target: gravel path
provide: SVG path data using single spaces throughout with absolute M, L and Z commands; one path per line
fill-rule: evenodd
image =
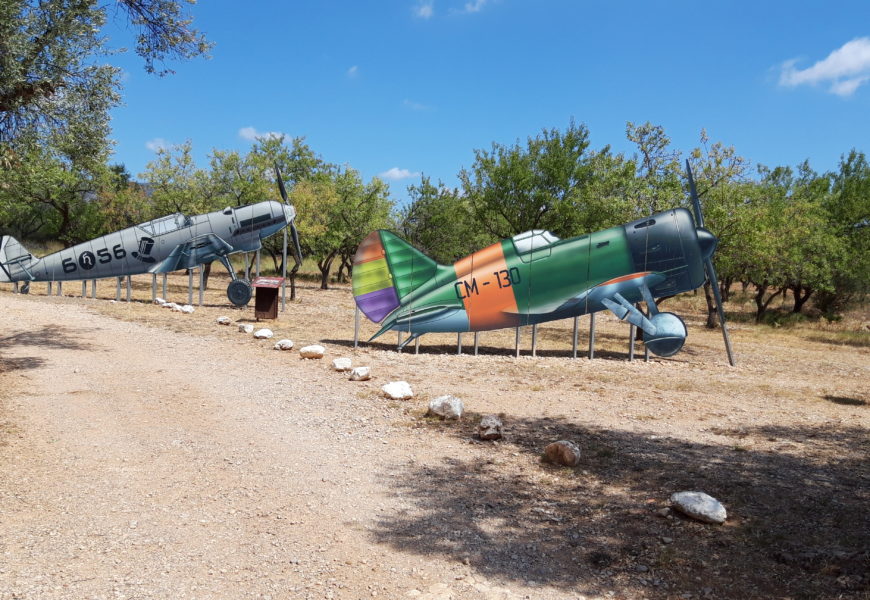
M 395 410 L 372 392 L 376 383 L 353 384 L 329 370 L 327 361 L 301 361 L 296 353 L 262 357 L 268 341 L 206 339 L 107 318 L 74 301 L 0 295 L 3 405 L 0 422 L 5 422 L 0 453 L 0 598 L 228 598 L 509 597 L 511 593 L 471 574 L 462 561 L 408 554 L 373 539 L 371 531 L 383 514 L 409 510 L 386 482 L 413 458 L 389 423 Z

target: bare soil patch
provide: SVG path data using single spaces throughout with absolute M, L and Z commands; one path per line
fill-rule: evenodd
M 327 348 L 326 362 L 303 361 L 214 322 L 218 315 L 253 323 L 253 309 L 230 309 L 224 295 L 226 280 L 213 276 L 213 287 L 192 316 L 152 306 L 150 278 L 134 279 L 134 303 L 115 302 L 115 282 L 99 282 L 98 299 L 44 297 L 44 284 L 35 284 L 30 298 L 1 291 L 3 335 L 0 341 L 0 551 L 8 561 L 0 569 L 0 598 L 29 597 L 371 597 L 373 592 L 387 597 L 674 598 L 870 598 L 870 435 L 870 345 L 866 310 L 836 322 L 777 329 L 752 324 L 735 311 L 732 332 L 738 367 L 727 366 L 720 333 L 703 328 L 703 296 L 684 296 L 664 306 L 686 318 L 690 334 L 684 351 L 671 359 L 628 360 L 628 326 L 599 313 L 595 361 L 585 359 L 589 318 L 580 321 L 580 358 L 572 359 L 572 322 L 539 327 L 536 358 L 529 355 L 530 333 L 522 331 L 522 356 L 514 357 L 514 331 L 481 333 L 479 356 L 471 356 L 473 337 L 463 336 L 463 355 L 457 355 L 456 335 L 424 336 L 419 351 L 395 352 L 395 333 L 353 349 L 353 301 L 346 286 L 322 292 L 307 284 L 270 329 L 300 345 L 322 342 Z M 702 490 L 724 502 L 730 516 L 722 527 L 661 514 L 672 492 Z M 429 398 L 448 393 L 462 397 L 468 412 L 459 423 L 443 423 L 424 416 Z M 559 468 L 539 461 L 544 445 L 560 439 L 573 440 L 584 454 L 578 468 Z M 340 355 L 373 368 L 374 381 L 354 384 L 329 370 L 327 361 Z M 502 414 L 507 434 L 502 442 L 479 442 L 474 435 L 477 418 L 486 413 Z M 411 402 L 391 402 L 379 397 L 380 385 L 397 378 L 409 381 L 418 395 Z M 169 301 L 187 302 L 187 277 L 170 277 Z M 364 321 L 361 336 L 366 340 L 377 328 Z M 64 292 L 80 295 L 80 285 L 66 285 Z

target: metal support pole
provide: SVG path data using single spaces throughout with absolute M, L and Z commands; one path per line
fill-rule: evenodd
M 57 284 L 57 294 L 58 296 L 62 296 L 62 281 L 58 281 Z
M 256 276 L 259 277 L 260 275 L 260 265 L 261 251 L 258 249 L 256 253 Z
M 536 357 L 537 332 L 537 324 L 532 324 L 532 341 L 531 343 L 532 347 L 531 351 L 532 357 Z
M 354 325 L 354 334 L 353 347 L 355 350 L 358 346 L 359 337 L 360 319 L 360 311 L 358 306 L 355 306 Z
M 198 307 L 203 305 L 204 289 L 204 266 L 200 266 L 199 271 Z
M 93 278 L 92 283 L 92 289 L 91 296 L 94 300 L 96 298 L 96 294 L 97 280 Z
M 167 300 L 167 281 L 168 275 L 167 273 L 163 273 L 162 282 L 162 297 L 164 301 Z
M 126 302 L 131 302 L 132 296 L 132 278 L 129 274 L 126 277 Z
M 18 294 L 19 292 L 19 282 L 17 281 L 15 281 L 13 287 L 13 293 Z
M 82 298 L 86 298 L 87 296 L 87 282 L 86 280 L 82 280 Z
M 419 354 L 420 344 L 420 337 L 418 336 L 415 340 L 415 355 Z
M 645 362 L 649 362 L 650 358 L 650 355 L 649 348 L 645 346 L 644 354 L 644 358 Z
M 577 358 L 578 337 L 579 329 L 579 317 L 575 315 L 573 322 L 573 333 L 572 354 L 572 358 Z
M 594 357 L 595 329 L 595 314 L 594 312 L 590 314 L 590 333 L 589 344 L 588 357 L 591 361 Z
M 457 355 L 461 355 L 462 353 L 462 334 L 460 331 L 457 335 Z
M 189 282 L 188 283 L 188 304 L 192 304 L 193 298 L 193 273 L 191 269 L 188 269 Z
M 479 343 L 479 332 L 475 330 L 474 335 L 474 355 L 476 356 L 478 355 Z
M 402 333 L 399 329 L 399 331 L 397 331 L 397 351 L 400 352 L 402 351 L 401 345 L 402 341 Z
M 121 298 L 121 277 L 116 277 L 116 291 L 115 300 L 120 302 Z
M 50 281 L 48 281 L 47 284 L 47 295 L 49 296 L 53 295 L 53 283 Z
M 515 331 L 515 355 L 518 359 L 520 355 L 520 328 L 516 326 Z
M 287 265 L 287 228 L 285 227 L 283 231 L 282 267 L 281 303 L 281 312 L 286 311 L 286 287 Z
M 157 295 L 157 276 L 156 274 L 152 274 L 152 301 L 153 303 L 156 299 Z
M 630 330 L 629 353 L 629 360 L 630 362 L 634 360 L 635 347 L 636 327 L 634 324 L 630 324 Z

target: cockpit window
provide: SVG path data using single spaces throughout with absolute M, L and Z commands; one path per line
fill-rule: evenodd
M 546 247 L 559 240 L 559 238 L 550 232 L 543 230 L 532 230 L 517 235 L 512 238 L 513 242 L 518 253 L 523 254 Z
M 141 224 L 139 227 L 155 237 L 187 226 L 189 226 L 190 218 L 180 213 L 170 215 Z

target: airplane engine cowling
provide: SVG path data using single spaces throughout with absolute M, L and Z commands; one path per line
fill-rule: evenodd
M 678 353 L 684 344 L 687 334 L 687 328 L 682 319 L 674 313 L 662 312 L 649 318 L 656 330 L 655 334 L 644 333 L 644 343 L 649 350 L 657 356 L 668 357 Z

